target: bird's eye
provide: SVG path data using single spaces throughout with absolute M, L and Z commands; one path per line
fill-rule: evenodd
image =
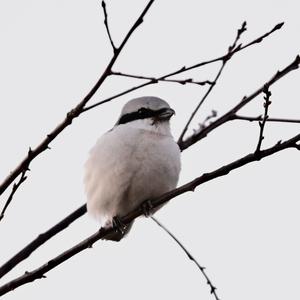
M 147 112 L 147 109 L 143 107 L 139 109 L 138 112 L 139 114 L 143 114 Z

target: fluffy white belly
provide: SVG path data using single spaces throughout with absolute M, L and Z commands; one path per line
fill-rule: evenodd
M 180 170 L 180 150 L 171 135 L 162 135 L 152 131 L 123 126 L 119 126 L 101 137 L 95 146 L 91 151 L 90 156 L 86 164 L 85 175 L 85 186 L 88 200 L 87 205 L 88 212 L 101 222 L 102 226 L 110 222 L 115 215 L 122 216 L 126 214 L 146 200 L 154 198 L 176 187 Z

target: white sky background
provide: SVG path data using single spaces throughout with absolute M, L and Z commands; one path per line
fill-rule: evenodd
M 189 249 L 207 271 L 221 299 L 297 299 L 300 295 L 299 289 L 300 267 L 298 170 L 300 155 L 296 150 L 289 150 L 237 170 L 227 176 L 201 186 L 193 193 L 185 194 L 173 200 L 156 215 Z M 101 1 L 42 0 L 0 0 L 0 126 L 1 142 L 0 181 L 9 173 L 24 156 L 30 146 L 35 147 L 64 117 L 66 112 L 80 101 L 96 81 L 112 55 L 103 23 Z M 177 1 L 165 0 L 156 2 L 128 43 L 117 62 L 114 70 L 143 75 L 156 76 L 208 59 L 222 55 L 233 41 L 237 30 L 245 19 L 248 23 L 248 30 L 241 40 L 246 42 L 266 32 L 282 21 L 286 22 L 284 27 L 262 43 L 237 54 L 228 64 L 220 81 L 198 115 L 192 127 L 205 118 L 212 109 L 218 110 L 219 115 L 259 87 L 277 71 L 290 63 L 299 52 L 299 29 L 300 25 L 298 1 L 236 1 Z M 85 251 L 48 273 L 46 278 L 19 288 L 3 297 L 8 300 L 35 299 L 164 299 L 213 299 L 202 275 L 170 238 L 149 219 L 138 219 L 128 237 L 120 243 L 98 241 L 93 248 Z M 32 162 L 28 179 L 18 192 L 4 219 L 0 224 L 0 265 L 26 244 L 85 202 L 82 180 L 84 163 L 88 152 L 98 137 L 113 126 L 124 103 L 133 97 L 145 95 L 161 96 L 178 112 L 171 125 L 176 139 L 190 114 L 206 88 L 188 85 L 158 84 L 137 91 L 82 115 L 51 144 L 52 150 L 44 153 Z M 255 150 L 259 129 L 258 124 L 235 121 L 218 129 L 197 145 L 185 151 L 182 156 L 183 163 L 180 184 Z M 1 284 L 40 265 L 94 232 L 98 225 L 85 215 L 67 230 L 50 241 L 3 279 Z M 269 116 L 299 118 L 299 87 L 300 71 L 291 73 L 271 88 L 273 94 Z M 116 44 L 120 42 L 145 5 L 146 1 L 108 1 L 107 6 L 111 31 Z M 299 124 L 267 124 L 263 146 L 271 146 L 279 140 L 299 133 Z M 141 81 L 115 78 L 108 80 L 92 100 L 98 101 Z M 212 79 L 219 64 L 181 75 L 181 78 Z M 263 97 L 259 97 L 243 111 L 244 115 L 257 116 L 263 112 Z

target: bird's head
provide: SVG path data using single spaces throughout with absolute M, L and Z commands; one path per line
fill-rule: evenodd
M 175 111 L 171 108 L 167 102 L 157 97 L 152 97 L 148 96 L 146 97 L 142 97 L 134 99 L 126 103 L 123 108 L 119 119 L 116 125 L 125 124 L 131 122 L 141 122 L 142 119 L 145 124 L 153 126 L 155 125 L 156 127 L 162 124 L 166 124 L 175 113 Z

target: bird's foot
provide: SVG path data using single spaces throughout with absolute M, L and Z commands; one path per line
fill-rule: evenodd
M 118 216 L 114 216 L 116 217 L 113 217 L 112 222 L 113 230 L 114 228 L 115 232 L 120 232 L 118 233 L 124 234 L 125 232 L 126 226 Z
M 143 202 L 141 206 L 143 213 L 145 217 L 150 217 L 152 214 L 153 206 L 151 200 L 147 200 Z

